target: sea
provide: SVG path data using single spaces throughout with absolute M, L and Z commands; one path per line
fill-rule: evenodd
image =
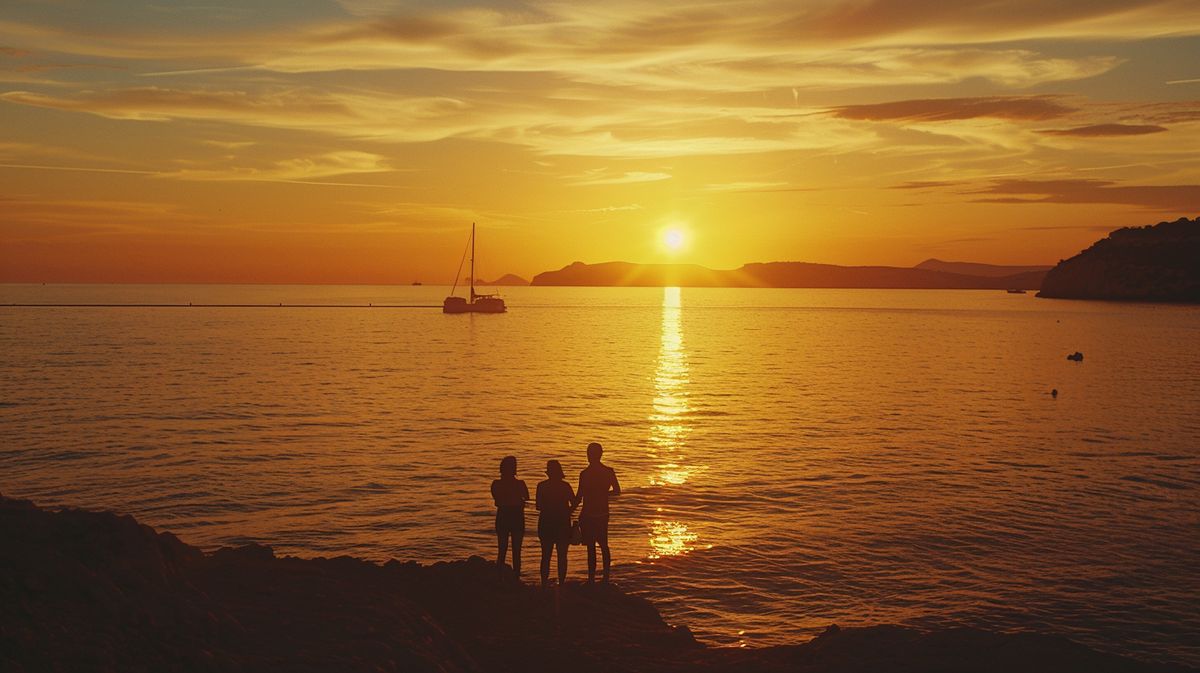
M 586 463 L 585 446 L 599 441 L 623 488 L 611 507 L 614 580 L 711 645 L 756 647 L 805 641 L 829 626 L 896 624 L 928 629 L 962 626 L 1059 634 L 1095 648 L 1147 660 L 1200 666 L 1200 306 L 1054 300 L 997 291 L 515 287 L 502 290 L 510 311 L 502 315 L 444 315 L 438 308 L 449 287 L 421 286 L 0 285 L 0 492 L 44 505 L 104 508 L 127 514 L 207 550 L 257 541 L 285 555 L 440 561 L 496 554 L 490 484 L 506 454 L 518 458 L 518 474 L 533 490 L 549 458 L 561 461 L 572 481 Z M 531 508 L 523 555 L 525 581 L 537 582 L 536 513 Z M 569 582 L 585 577 L 584 548 L 571 547 Z

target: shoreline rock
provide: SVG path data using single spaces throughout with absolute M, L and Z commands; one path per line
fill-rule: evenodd
M 895 626 L 843 629 L 832 626 L 809 643 L 758 649 L 716 648 L 698 643 L 687 628 L 668 625 L 650 602 L 613 586 L 572 584 L 555 591 L 499 579 L 494 564 L 479 557 L 427 566 L 394 560 L 382 565 L 347 556 L 309 559 L 276 556 L 268 546 L 252 545 L 206 553 L 124 515 L 75 509 L 45 510 L 27 501 L 0 498 L 0 671 L 412 671 L 416 672 L 643 671 L 804 671 L 831 673 L 878 671 L 978 671 L 1182 672 L 1191 669 L 1145 663 L 1100 653 L 1060 637 L 1026 633 L 1004 634 L 961 628 L 927 633 Z

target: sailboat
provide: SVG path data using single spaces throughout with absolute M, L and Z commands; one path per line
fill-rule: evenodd
M 450 297 L 446 297 L 443 304 L 443 312 L 448 314 L 469 313 L 506 313 L 506 304 L 497 294 L 482 294 L 476 293 L 474 284 L 475 276 L 475 223 L 472 223 L 470 242 L 470 271 L 469 280 L 470 288 L 469 299 L 454 295 L 461 272 L 461 262 Z

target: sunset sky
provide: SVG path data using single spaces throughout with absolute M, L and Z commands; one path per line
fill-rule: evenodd
M 532 275 L 576 261 L 688 262 L 720 268 L 773 260 L 910 266 L 930 257 L 998 263 L 1052 263 L 1077 252 L 1112 228 L 1200 214 L 1200 3 L 1195 0 L 908 0 L 813 0 L 801 2 L 499 2 L 343 0 L 37 0 L 6 0 L 0 8 L 0 281 L 439 282 L 452 278 L 472 221 L 480 224 L 480 276 Z M 677 252 L 661 245 L 668 228 L 687 234 Z

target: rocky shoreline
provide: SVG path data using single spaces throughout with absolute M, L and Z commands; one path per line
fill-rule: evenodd
M 510 575 L 500 582 L 495 565 L 479 557 L 429 566 L 393 561 L 381 565 L 350 557 L 304 559 L 276 556 L 269 547 L 253 545 L 207 553 L 122 515 L 73 509 L 46 510 L 24 500 L 0 499 L 0 671 L 379 671 L 428 672 L 783 671 L 842 673 L 876 671 L 1180 672 L 1193 669 L 1144 663 L 1098 652 L 1056 636 L 957 629 L 927 633 L 891 625 L 847 630 L 833 626 L 807 644 L 756 649 L 714 648 L 698 643 L 686 627 L 668 625 L 651 603 L 612 586 L 569 585 L 559 590 L 523 585 Z

